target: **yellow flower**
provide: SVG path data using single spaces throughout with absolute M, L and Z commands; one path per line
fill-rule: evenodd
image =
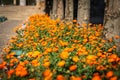
M 49 67 L 50 66 L 50 62 L 44 62 L 43 66 L 45 67 Z
M 32 55 L 33 58 L 34 56 L 34 58 L 38 56 L 40 53 L 39 51 L 34 51 Z
M 35 65 L 35 67 L 40 65 L 41 64 L 37 61 L 39 60 L 34 59 L 36 60 L 34 60 L 31 62 L 34 67 Z
M 60 67 L 63 67 L 65 65 L 65 61 L 63 60 L 61 61 L 59 61 L 57 65 Z
M 60 58 L 63 59 L 67 59 L 69 55 L 69 53 L 65 51 L 61 53 L 60 54 Z
M 78 56 L 73 56 L 72 60 L 75 62 L 78 62 L 79 60 Z

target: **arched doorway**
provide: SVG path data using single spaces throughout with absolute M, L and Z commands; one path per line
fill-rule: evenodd
M 105 4 L 104 0 L 91 0 L 90 3 L 90 22 L 94 24 L 103 24 L 104 16 Z

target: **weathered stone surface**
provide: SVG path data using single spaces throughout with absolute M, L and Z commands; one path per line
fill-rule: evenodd
M 53 0 L 53 6 L 52 10 L 51 15 L 50 14 L 51 19 L 56 19 L 57 17 L 57 6 L 58 0 Z
M 73 20 L 73 0 L 66 0 L 65 15 L 65 19 L 67 19 L 69 21 Z
M 20 6 L 26 6 L 26 0 L 20 0 Z
M 80 24 L 85 23 L 89 23 L 89 19 L 90 11 L 90 0 L 78 0 L 78 23 Z
M 58 6 L 57 11 L 57 17 L 61 19 L 63 19 L 64 12 L 63 5 L 63 0 L 58 0 L 58 4 L 57 8 Z
M 120 36 L 120 0 L 106 0 L 106 7 L 105 12 L 104 25 L 105 29 L 104 32 L 105 38 L 107 38 L 108 39 L 113 37 L 117 35 Z M 120 44 L 120 38 L 118 39 L 116 39 L 116 44 Z M 119 47 L 119 52 L 120 50 L 120 45 Z

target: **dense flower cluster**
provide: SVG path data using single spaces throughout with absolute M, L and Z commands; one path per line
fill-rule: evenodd
M 4 57 L 4 62 L 0 64 L 0 76 L 1 78 L 6 79 L 16 80 L 20 79 L 29 80 L 103 80 L 118 80 L 120 77 L 119 72 L 120 74 L 120 56 L 119 58 L 117 51 L 116 53 L 116 48 L 117 48 L 115 44 L 114 39 L 104 40 L 102 37 L 102 33 L 103 29 L 102 25 L 95 25 L 87 24 L 89 25 L 84 24 L 81 26 L 77 25 L 75 19 L 73 23 L 71 22 L 63 22 L 58 19 L 56 20 L 52 20 L 46 15 L 33 15 L 21 26 L 20 26 L 16 29 L 17 35 L 17 36 L 11 38 L 10 43 L 12 43 L 8 46 L 9 47 L 4 49 L 7 53 Z M 119 36 L 115 36 L 116 39 Z

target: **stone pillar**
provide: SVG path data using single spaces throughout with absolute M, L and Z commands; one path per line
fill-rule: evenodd
M 63 19 L 64 12 L 63 5 L 63 0 L 59 0 L 58 2 L 57 15 L 58 18 Z
M 36 5 L 39 9 L 40 5 L 40 0 L 36 0 Z
M 44 11 L 45 9 L 46 4 L 45 6 L 45 0 L 41 0 L 40 3 L 41 10 Z
M 26 6 L 26 0 L 20 0 L 20 6 Z
M 73 19 L 73 0 L 66 0 L 65 15 L 65 19 L 69 21 L 72 21 Z
M 57 12 L 58 0 L 53 0 L 52 13 L 51 15 L 50 15 L 52 19 L 56 19 L 57 17 Z
M 14 0 L 13 3 L 15 6 L 16 4 L 16 0 Z
M 77 17 L 78 15 L 77 19 L 78 17 L 78 22 L 81 26 L 83 23 L 89 23 L 89 19 L 90 11 L 90 0 L 78 0 L 78 12 Z

